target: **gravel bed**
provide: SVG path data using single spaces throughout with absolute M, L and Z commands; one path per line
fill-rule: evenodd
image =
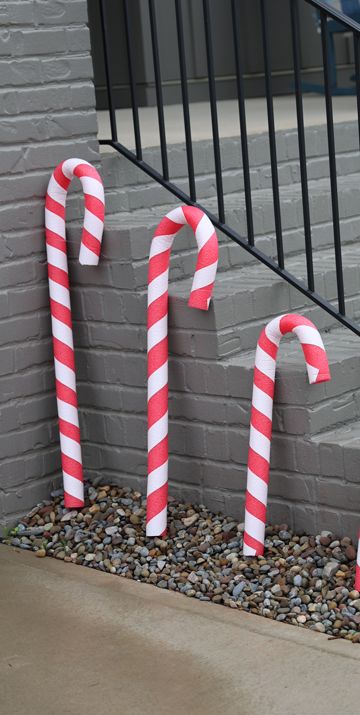
M 131 488 L 101 485 L 86 486 L 86 507 L 81 510 L 65 510 L 61 491 L 51 492 L 52 501 L 45 501 L 33 508 L 14 530 L 2 538 L 3 542 L 12 546 L 35 551 L 38 557 L 49 556 L 155 585 L 160 588 L 178 591 L 190 598 L 221 604 L 327 634 L 331 637 L 343 637 L 354 642 L 360 642 L 360 593 L 353 589 L 356 551 L 350 538 L 337 539 L 333 534 L 324 531 L 315 536 L 292 532 L 285 524 L 270 526 L 266 528 L 265 557 L 243 558 L 243 525 L 228 517 L 213 513 L 204 507 L 181 503 L 173 499 L 169 499 L 168 534 L 166 539 L 145 537 L 145 497 Z

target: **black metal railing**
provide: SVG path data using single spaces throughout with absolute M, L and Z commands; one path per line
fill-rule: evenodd
M 239 14 L 241 0 L 229 0 L 233 32 L 232 42 L 234 47 L 235 69 L 234 74 L 238 105 L 247 229 L 247 237 L 242 236 L 227 223 L 224 196 L 217 102 L 217 79 L 215 69 L 213 40 L 214 36 L 213 20 L 209 0 L 202 0 L 202 29 L 204 36 L 217 198 L 217 215 L 212 214 L 197 200 L 190 113 L 189 86 L 185 46 L 182 0 L 172 0 L 176 27 L 178 61 L 180 70 L 179 76 L 183 114 L 189 189 L 188 194 L 170 179 L 164 110 L 162 71 L 158 33 L 156 0 L 147 0 L 156 100 L 162 171 L 158 171 L 143 159 L 139 113 L 138 85 L 135 76 L 134 36 L 138 28 L 131 26 L 130 0 L 122 0 L 124 29 L 130 96 L 135 144 L 135 152 L 121 142 L 121 128 L 117 124 L 114 96 L 113 68 L 110 58 L 110 30 L 108 20 L 108 0 L 99 0 L 106 85 L 111 134 L 111 138 L 101 140 L 101 144 L 110 145 L 185 203 L 195 205 L 204 210 L 217 228 L 343 324 L 360 336 L 360 325 L 347 315 L 343 271 L 332 93 L 334 89 L 332 61 L 329 44 L 329 23 L 339 23 L 353 36 L 355 83 L 360 140 L 360 24 L 319 0 L 288 0 L 289 12 L 289 29 L 292 48 L 293 80 L 296 108 L 301 194 L 303 210 L 304 246 L 306 265 L 306 282 L 287 270 L 284 249 L 274 110 L 271 47 L 272 39 L 268 15 L 270 0 L 259 0 L 264 71 L 263 75 L 266 103 L 277 260 L 257 248 L 255 239 L 244 85 L 244 71 L 241 54 L 242 30 Z M 312 230 L 308 184 L 300 42 L 299 3 L 312 6 L 317 14 L 321 40 L 323 71 L 323 90 L 325 102 L 333 233 L 337 291 L 337 307 L 316 291 L 313 261 Z

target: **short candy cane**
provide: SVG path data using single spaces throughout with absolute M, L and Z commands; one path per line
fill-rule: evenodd
M 85 207 L 84 220 L 79 257 L 80 265 L 98 265 L 104 222 L 104 191 L 102 181 L 97 171 L 86 161 L 76 158 L 66 160 L 57 166 L 52 175 L 47 190 L 45 210 L 46 243 L 53 342 L 57 405 L 58 410 L 65 507 L 71 508 L 84 506 L 83 474 L 75 373 L 75 366 L 69 284 L 65 226 L 65 205 L 68 188 L 74 175 L 80 179 L 84 193 Z
M 148 472 L 147 495 L 147 516 L 146 535 L 157 536 L 165 533 L 167 524 L 168 466 L 168 279 L 170 254 L 174 237 L 184 224 L 188 224 L 194 232 L 198 247 L 198 255 L 195 273 L 188 303 L 189 307 L 207 310 L 209 306 L 216 274 L 218 259 L 218 243 L 214 228 L 208 217 L 199 208 L 183 206 L 170 212 L 163 218 L 155 232 L 151 247 L 149 261 L 148 294 Z
M 294 332 L 300 340 L 304 355 L 310 384 L 331 380 L 326 353 L 320 334 L 311 321 L 299 315 L 289 314 L 274 318 L 262 332 L 258 341 L 255 362 L 250 429 L 250 439 L 248 459 L 247 486 L 245 509 L 244 545 L 243 552 L 245 556 L 264 554 L 264 542 L 269 474 L 272 425 L 273 399 L 275 383 L 276 358 L 281 338 L 285 333 Z

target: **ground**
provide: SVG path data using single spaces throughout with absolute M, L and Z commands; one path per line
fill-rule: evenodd
M 304 715 L 354 715 L 358 710 L 358 681 L 360 673 L 360 647 L 343 640 L 328 640 L 327 636 L 192 599 L 130 580 L 50 559 L 37 559 L 35 554 L 0 545 L 0 570 L 1 574 L 0 607 L 1 618 L 0 695 L 3 713 L 7 715 L 90 715 L 104 713 L 111 715 L 128 712 L 132 715 L 198 715 Z

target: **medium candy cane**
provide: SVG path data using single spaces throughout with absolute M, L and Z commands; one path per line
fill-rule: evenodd
M 218 243 L 214 228 L 208 217 L 199 208 L 183 206 L 172 211 L 163 218 L 155 232 L 150 251 L 148 285 L 148 472 L 147 495 L 147 518 L 146 535 L 157 536 L 165 533 L 167 522 L 168 467 L 168 279 L 170 254 L 174 237 L 184 224 L 188 224 L 194 232 L 198 247 L 198 257 L 188 305 L 206 311 L 209 306 L 218 263 Z
M 75 366 L 66 243 L 65 236 L 65 207 L 67 192 L 73 176 L 77 176 L 81 181 L 84 194 L 85 206 L 84 220 L 79 257 L 80 265 L 98 265 L 104 222 L 104 191 L 102 181 L 97 171 L 86 161 L 79 159 L 68 159 L 57 166 L 50 180 L 47 191 L 45 213 L 46 243 L 53 342 L 57 400 L 65 507 L 71 508 L 84 506 L 83 476 L 75 372 Z
M 250 429 L 250 442 L 249 446 L 245 514 L 244 545 L 243 552 L 245 556 L 264 554 L 264 542 L 269 474 L 273 403 L 275 380 L 276 359 L 281 337 L 288 332 L 294 332 L 300 340 L 304 355 L 310 384 L 331 380 L 326 353 L 320 334 L 311 321 L 297 314 L 288 314 L 273 319 L 262 332 L 258 341 L 255 362 Z

